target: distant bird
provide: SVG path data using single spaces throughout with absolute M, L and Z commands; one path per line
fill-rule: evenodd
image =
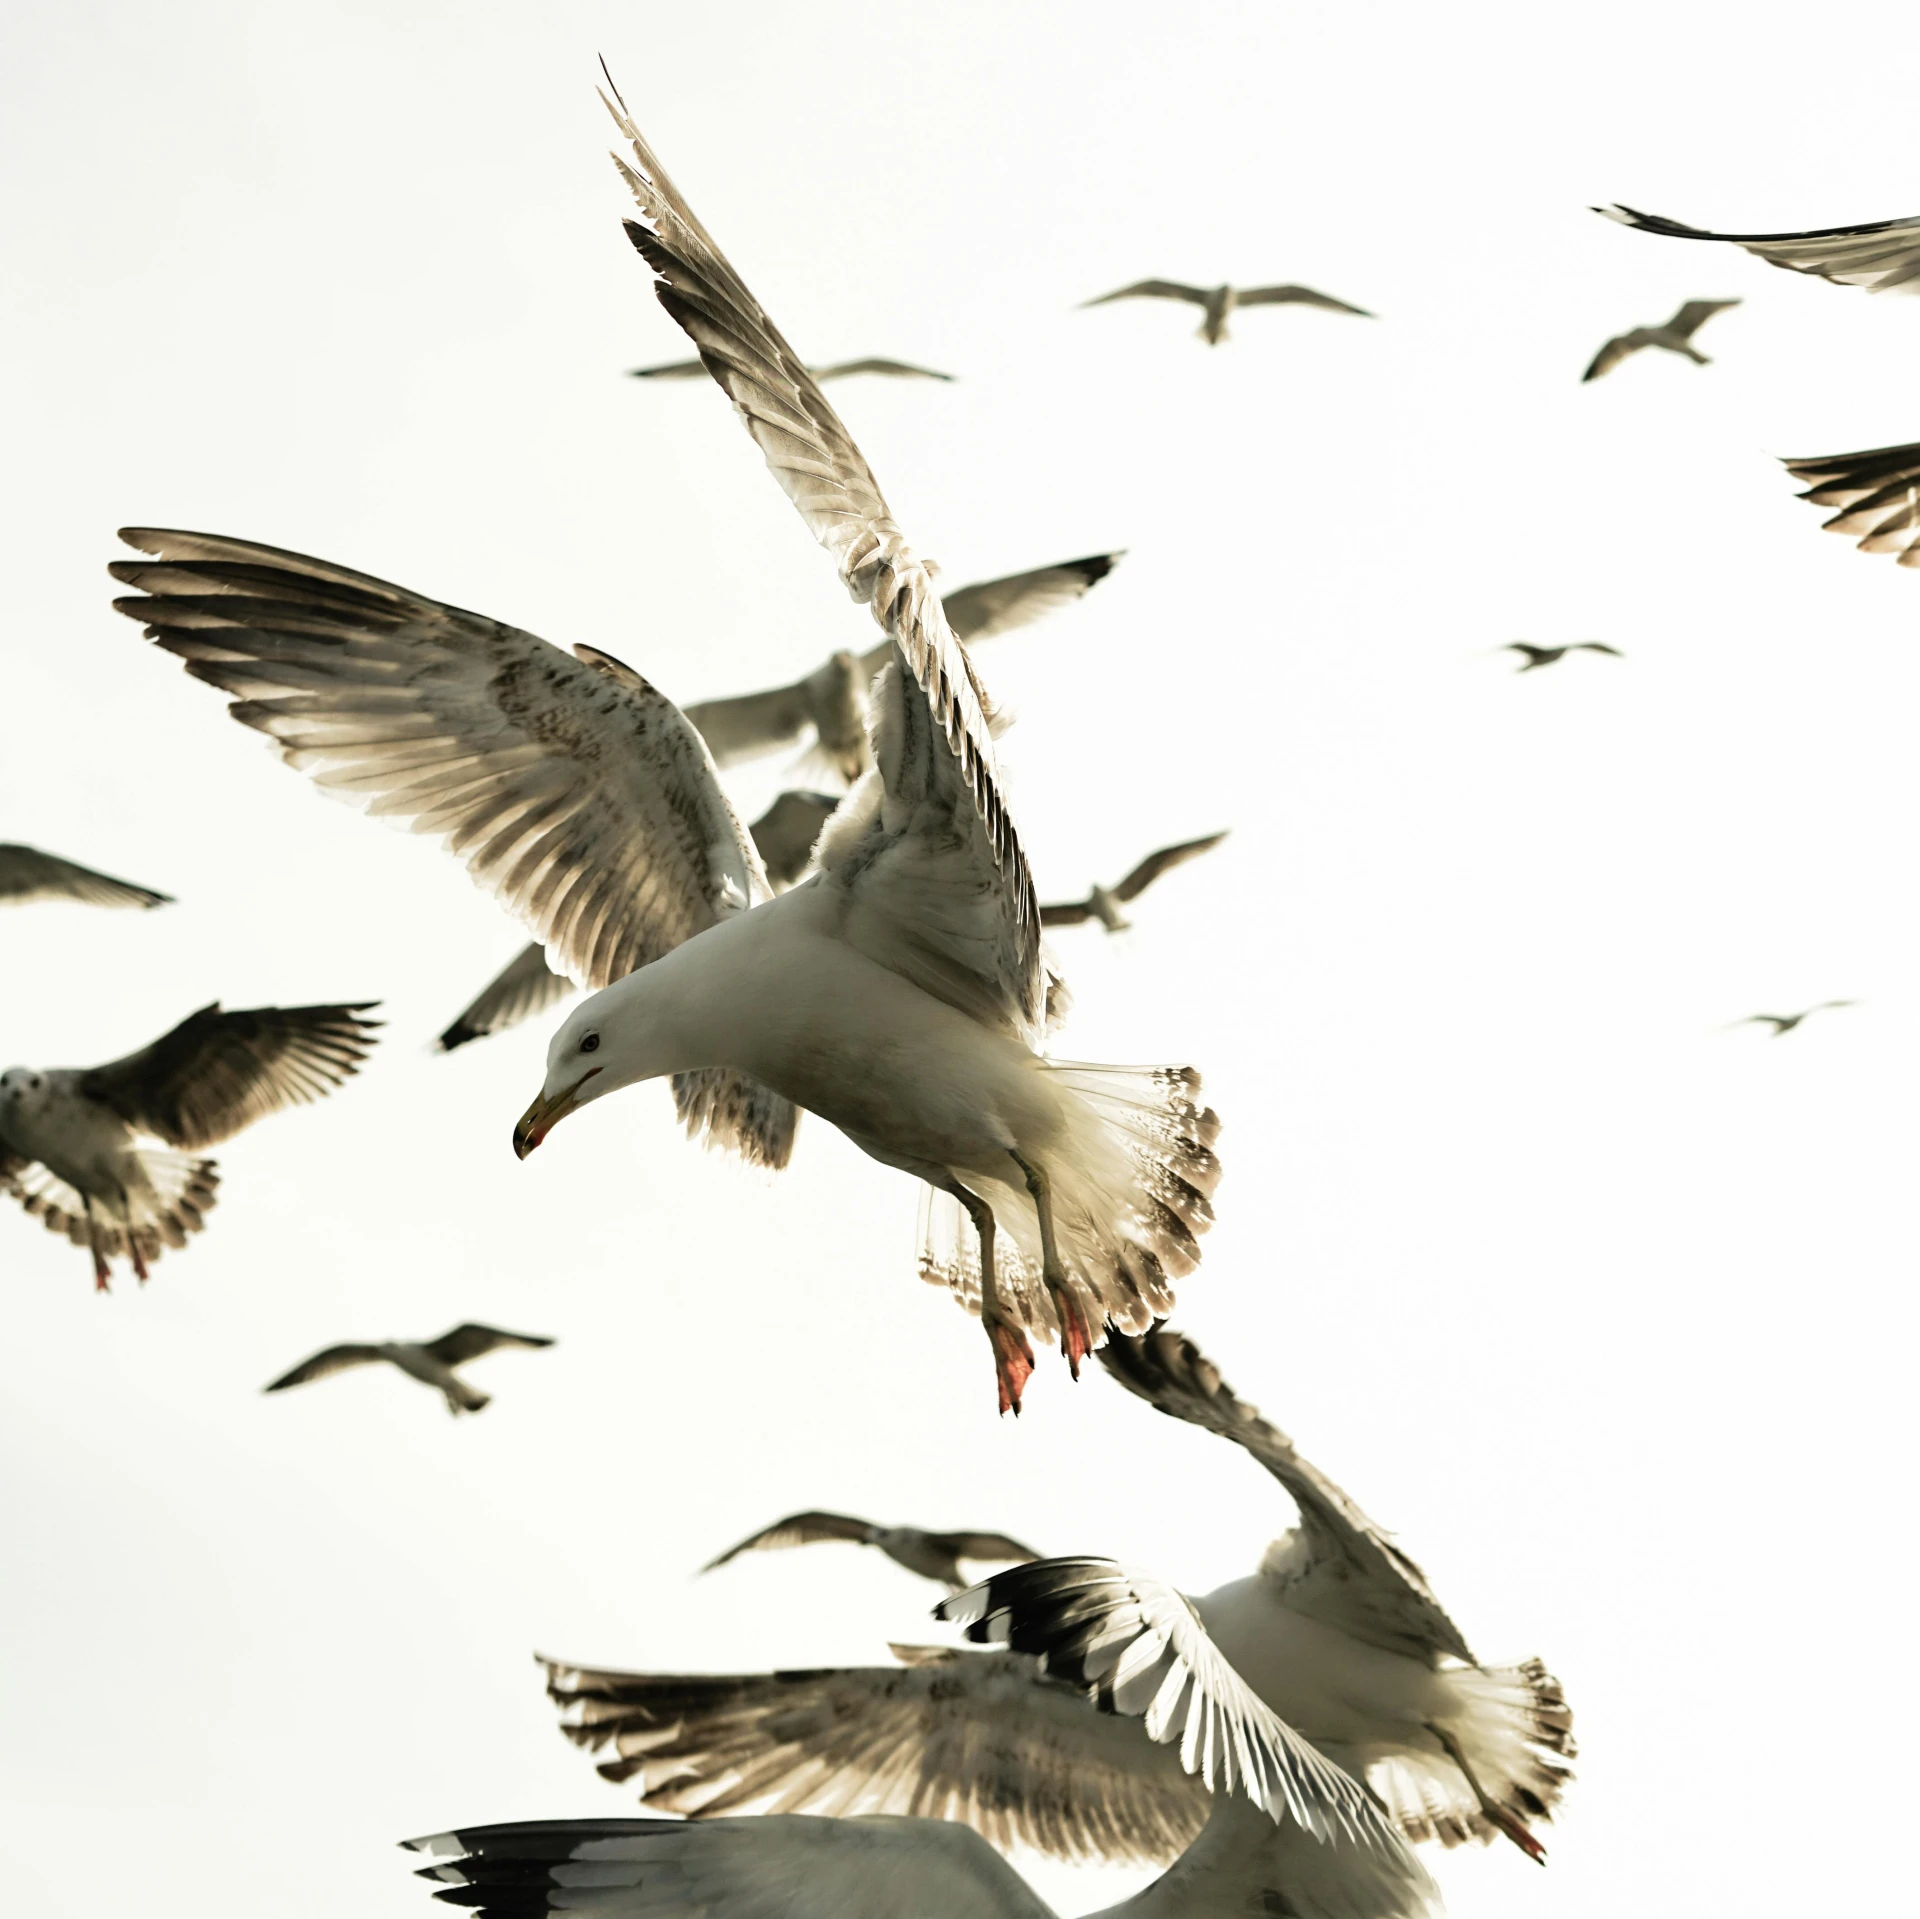
M 1556 664 L 1571 652 L 1590 651 L 1617 658 L 1626 657 L 1617 649 L 1602 642 L 1580 642 L 1557 646 L 1542 646 L 1515 641 L 1495 650 L 1517 652 L 1524 656 L 1523 662 L 1515 671 L 1526 673 Z
M 874 1546 L 905 1569 L 957 1591 L 972 1582 L 960 1570 L 963 1562 L 984 1566 L 1020 1564 L 1039 1557 L 1032 1549 L 1006 1535 L 992 1532 L 928 1532 L 911 1526 L 885 1527 L 834 1512 L 809 1511 L 791 1515 L 727 1549 L 701 1569 L 708 1573 L 746 1553 L 786 1549 L 832 1540 Z
M 1843 509 L 1823 523 L 1823 529 L 1857 538 L 1858 549 L 1871 553 L 1892 552 L 1901 567 L 1920 567 L 1920 442 L 1855 452 L 1782 461 L 1794 478 L 1813 483 L 1797 497 L 1817 506 Z
M 1199 839 L 1162 848 L 1146 857 L 1111 890 L 1096 883 L 1085 900 L 1041 906 L 1040 913 L 1042 927 L 1058 927 L 1078 924 L 1097 918 L 1111 934 L 1126 929 L 1130 923 L 1119 912 L 1119 906 L 1136 898 L 1166 872 L 1216 847 L 1228 835 L 1223 831 Z
M 553 1338 L 515 1333 L 476 1323 L 465 1323 L 431 1341 L 338 1345 L 319 1352 L 265 1387 L 264 1392 L 274 1393 L 364 1365 L 384 1362 L 443 1393 L 449 1413 L 476 1412 L 490 1403 L 490 1396 L 470 1386 L 454 1369 L 502 1348 L 539 1349 L 554 1345 Z
M 1083 309 L 1132 298 L 1162 298 L 1198 305 L 1204 309 L 1204 318 L 1196 336 L 1211 346 L 1227 340 L 1229 316 L 1240 308 L 1271 304 L 1301 304 L 1360 317 L 1378 317 L 1370 312 L 1303 286 L 1290 284 L 1241 289 L 1226 285 L 1204 288 L 1161 279 L 1147 279 L 1081 303 Z
M 1816 1004 L 1798 1012 L 1785 1015 L 1762 1013 L 1746 1017 L 1733 1023 L 1737 1025 L 1760 1024 L 1770 1025 L 1773 1029 L 1771 1037 L 1782 1037 L 1798 1028 L 1805 1020 L 1819 1011 L 1853 1006 L 1858 1003 L 1850 999 L 1836 999 Z
M 816 383 L 861 375 L 953 382 L 957 376 L 916 365 L 886 358 L 868 357 L 808 368 Z M 629 377 L 668 380 L 692 380 L 705 376 L 705 366 L 698 358 L 649 367 L 629 369 Z
M 0 1075 L 0 1188 L 92 1256 L 96 1290 L 108 1290 L 111 1258 L 126 1256 L 143 1283 L 164 1245 L 180 1250 L 214 1203 L 218 1176 L 214 1161 L 183 1156 L 220 1142 L 285 1106 L 320 1099 L 357 1071 L 380 1023 L 362 1018 L 375 1002 L 229 1011 L 209 1004 L 140 1052 L 92 1069 L 12 1069 Z M 159 1139 L 175 1152 L 138 1146 L 141 1137 Z
M 1640 326 L 1605 342 L 1582 376 L 1583 382 L 1595 381 L 1643 348 L 1658 347 L 1684 356 L 1701 366 L 1711 362 L 1691 344 L 1693 335 L 1712 316 L 1742 303 L 1739 299 L 1723 300 L 1696 300 L 1685 302 L 1667 322 L 1657 326 Z
M 1715 233 L 1618 204 L 1591 209 L 1622 224 L 1659 235 L 1733 244 L 1774 266 L 1875 292 L 1920 292 L 1920 217 L 1838 228 L 1767 234 Z
M 22 844 L 0 842 L 0 903 L 12 904 L 61 899 L 98 906 L 151 908 L 174 902 L 169 895 L 111 877 L 44 851 Z

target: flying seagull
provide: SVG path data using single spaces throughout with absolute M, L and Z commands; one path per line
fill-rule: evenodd
M 174 902 L 169 895 L 123 881 L 27 845 L 0 842 L 0 903 L 21 904 L 33 901 L 64 899 L 97 906 L 151 908 Z
M 1819 1003 L 1794 1013 L 1784 1015 L 1765 1013 L 1755 1014 L 1736 1021 L 1733 1025 L 1759 1024 L 1770 1025 L 1773 1030 L 1769 1037 L 1778 1038 L 1794 1031 L 1808 1018 L 1819 1011 L 1854 1006 L 1857 1002 L 1850 999 L 1836 999 Z
M 1196 336 L 1211 346 L 1227 340 L 1229 316 L 1240 308 L 1271 304 L 1301 304 L 1360 317 L 1378 317 L 1369 312 L 1304 286 L 1289 284 L 1243 289 L 1225 285 L 1207 289 L 1163 279 L 1147 279 L 1081 303 L 1083 309 L 1132 298 L 1160 298 L 1186 302 L 1204 308 L 1204 318 Z
M 1163 848 L 1147 856 L 1111 890 L 1096 882 L 1086 900 L 1045 905 L 1040 908 L 1043 928 L 1073 925 L 1097 918 L 1111 934 L 1126 929 L 1130 923 L 1118 912 L 1121 905 L 1133 900 L 1166 872 L 1210 850 L 1226 837 L 1225 831 Z
M 1692 343 L 1692 336 L 1708 318 L 1742 303 L 1737 299 L 1723 300 L 1691 300 L 1681 305 L 1670 320 L 1656 326 L 1641 326 L 1607 340 L 1582 375 L 1582 382 L 1597 380 L 1643 348 L 1658 347 L 1684 356 L 1700 366 L 1711 363 Z
M 438 1048 L 448 1052 L 473 1040 L 509 1029 L 561 1002 L 575 990 L 572 980 L 549 965 L 544 947 L 538 940 L 525 947 L 483 990 L 439 1037 Z M 839 796 L 788 790 L 749 829 L 772 886 L 778 890 L 796 882 L 809 866 L 813 849 L 826 822 L 841 803 Z
M 193 1156 L 285 1106 L 320 1099 L 359 1069 L 380 1023 L 362 1018 L 375 1002 L 228 1011 L 209 1004 L 141 1051 L 95 1068 L 13 1068 L 0 1075 L 0 1185 L 50 1229 L 91 1252 L 96 1290 L 108 1290 L 111 1258 L 126 1256 L 143 1283 L 164 1245 L 180 1250 L 214 1204 L 218 1175 L 214 1161 Z M 169 1150 L 139 1146 L 142 1137 L 161 1140 Z
M 1920 292 L 1920 217 L 1828 229 L 1766 234 L 1715 233 L 1618 204 L 1591 209 L 1622 224 L 1660 235 L 1734 244 L 1774 266 L 1875 292 Z
M 888 358 L 869 357 L 810 367 L 808 371 L 817 383 L 861 375 L 952 382 L 957 376 Z M 649 367 L 629 369 L 629 377 L 662 380 L 689 380 L 703 377 L 706 369 L 699 358 Z
M 1049 988 L 1029 868 L 999 790 L 987 699 L 931 585 L 832 407 L 665 179 L 629 121 L 635 147 L 628 179 L 655 226 L 628 231 L 660 276 L 660 301 L 690 334 L 857 598 L 868 601 L 896 650 L 874 693 L 877 768 L 837 816 L 815 879 L 776 897 L 690 720 L 633 669 L 592 647 L 567 655 L 530 634 L 308 556 L 211 535 L 134 528 L 122 536 L 150 559 L 116 562 L 114 576 L 138 592 L 115 602 L 322 785 L 450 839 L 474 873 L 526 921 L 557 967 L 596 991 L 553 1036 L 544 1085 L 513 1131 L 522 1158 L 579 1105 L 639 1081 L 670 1076 L 687 1129 L 775 1168 L 789 1158 L 799 1106 L 815 1111 L 872 1156 L 936 1187 L 920 1269 L 980 1316 L 991 1343 L 1002 1408 L 1015 1409 L 1033 1363 L 1029 1332 L 1057 1339 L 1074 1367 L 1111 1323 L 1139 1330 L 1170 1307 L 1174 1281 L 1195 1267 L 1220 1168 L 1192 1069 L 1085 1066 L 1043 1057 Z
M 1517 652 L 1525 657 L 1516 671 L 1522 674 L 1554 665 L 1573 652 L 1589 651 L 1617 658 L 1626 657 L 1617 649 L 1602 642 L 1579 642 L 1556 646 L 1543 646 L 1515 641 L 1495 650 Z
M 1032 1549 L 1004 1534 L 978 1531 L 930 1532 L 908 1526 L 888 1527 L 832 1512 L 810 1511 L 789 1516 L 737 1543 L 709 1562 L 701 1571 L 710 1572 L 745 1553 L 787 1549 L 820 1542 L 841 1541 L 874 1546 L 905 1569 L 958 1591 L 971 1582 L 960 1570 L 963 1562 L 986 1566 L 1022 1563 L 1039 1557 Z
M 541 1349 L 555 1344 L 552 1338 L 514 1333 L 476 1323 L 465 1323 L 431 1341 L 337 1345 L 319 1352 L 262 1389 L 271 1394 L 364 1365 L 385 1362 L 443 1393 L 449 1413 L 477 1412 L 490 1403 L 490 1396 L 472 1387 L 454 1369 L 502 1348 Z
M 1813 483 L 1797 497 L 1817 506 L 1843 509 L 1824 522 L 1822 529 L 1856 537 L 1859 550 L 1872 553 L 1892 552 L 1901 567 L 1920 567 L 1920 442 L 1847 453 L 1782 461 L 1794 478 Z

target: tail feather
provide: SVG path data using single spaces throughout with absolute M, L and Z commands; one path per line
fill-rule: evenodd
M 130 1258 L 137 1252 L 147 1264 L 157 1260 L 164 1248 L 184 1249 L 188 1235 L 203 1229 L 206 1214 L 216 1202 L 219 1177 L 216 1162 L 152 1148 L 137 1154 L 149 1190 L 131 1192 L 129 1212 L 123 1218 L 96 1199 L 89 1223 L 87 1203 L 81 1193 L 37 1162 L 14 1177 L 13 1188 L 24 1210 L 79 1249 L 94 1246 L 105 1259 Z

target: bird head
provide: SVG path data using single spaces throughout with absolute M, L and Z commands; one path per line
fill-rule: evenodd
M 524 1160 L 562 1118 L 606 1094 L 671 1069 L 650 1059 L 649 1029 L 633 1003 L 641 973 L 636 973 L 589 997 L 575 1009 L 554 1035 L 548 1050 L 546 1077 L 540 1092 L 513 1129 L 515 1156 Z

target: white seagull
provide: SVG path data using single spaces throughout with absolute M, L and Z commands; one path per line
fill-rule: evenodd
M 1217 846 L 1227 836 L 1223 831 L 1199 839 L 1167 846 L 1145 857 L 1112 889 L 1096 883 L 1085 900 L 1042 905 L 1041 924 L 1049 928 L 1080 924 L 1095 918 L 1111 933 L 1126 930 L 1130 924 L 1118 911 L 1121 905 L 1131 902 L 1164 874 Z
M 341 1344 L 322 1350 L 262 1389 L 271 1394 L 369 1364 L 386 1363 L 442 1393 L 449 1413 L 478 1412 L 490 1403 L 490 1396 L 475 1389 L 454 1369 L 504 1348 L 541 1349 L 556 1343 L 549 1337 L 515 1333 L 477 1323 L 464 1323 L 433 1340 Z
M 40 1069 L 17 1067 L 0 1074 L 0 1185 L 50 1229 L 91 1252 L 97 1291 L 108 1290 L 111 1258 L 126 1256 L 142 1283 L 164 1246 L 181 1249 L 215 1202 L 216 1162 L 188 1155 L 225 1140 L 279 1108 L 321 1098 L 358 1070 L 380 1023 L 363 1018 L 374 1002 L 227 1011 L 210 1004 L 137 1053 L 94 1068 Z M 168 1150 L 138 1144 L 143 1137 L 163 1141 Z
M 905 1569 L 957 1591 L 973 1582 L 962 1566 L 988 1567 L 1029 1562 L 1040 1555 L 1006 1534 L 983 1531 L 930 1532 L 912 1526 L 883 1526 L 854 1517 L 825 1511 L 795 1513 L 759 1531 L 721 1553 L 700 1570 L 713 1571 L 746 1553 L 790 1549 L 815 1543 L 844 1542 L 873 1546 Z
M 133 907 L 149 909 L 172 902 L 171 896 L 112 877 L 33 847 L 16 843 L 0 843 L 0 905 L 59 899 L 112 908 Z
M 1875 292 L 1920 293 L 1920 217 L 1837 228 L 1768 234 L 1716 233 L 1616 204 L 1591 209 L 1621 224 L 1659 235 L 1733 244 L 1774 266 Z
M 1162 298 L 1198 305 L 1205 313 L 1196 337 L 1213 346 L 1228 339 L 1228 318 L 1237 309 L 1265 304 L 1301 304 L 1360 317 L 1378 317 L 1367 311 L 1301 285 L 1288 284 L 1242 289 L 1229 285 L 1207 288 L 1161 279 L 1147 279 L 1080 303 L 1083 309 L 1132 298 Z
M 1649 348 L 1660 348 L 1682 356 L 1701 366 L 1711 362 L 1692 344 L 1692 338 L 1702 324 L 1716 314 L 1742 304 L 1739 299 L 1721 300 L 1690 300 L 1681 305 L 1670 319 L 1655 326 L 1640 326 L 1608 340 L 1594 357 L 1581 377 L 1587 383 L 1602 377 L 1637 352 Z
M 868 357 L 809 367 L 809 371 L 816 382 L 823 383 L 836 379 L 865 375 L 907 379 L 924 379 L 952 383 L 956 376 L 909 363 L 882 357 Z M 703 377 L 706 369 L 699 358 L 628 370 L 630 377 L 658 380 L 689 380 Z
M 1859 550 L 1871 553 L 1892 552 L 1901 567 L 1920 567 L 1920 442 L 1848 453 L 1787 459 L 1782 462 L 1796 479 L 1812 484 L 1797 497 L 1821 508 L 1837 507 L 1842 510 L 1823 522 L 1823 529 L 1856 538 Z

